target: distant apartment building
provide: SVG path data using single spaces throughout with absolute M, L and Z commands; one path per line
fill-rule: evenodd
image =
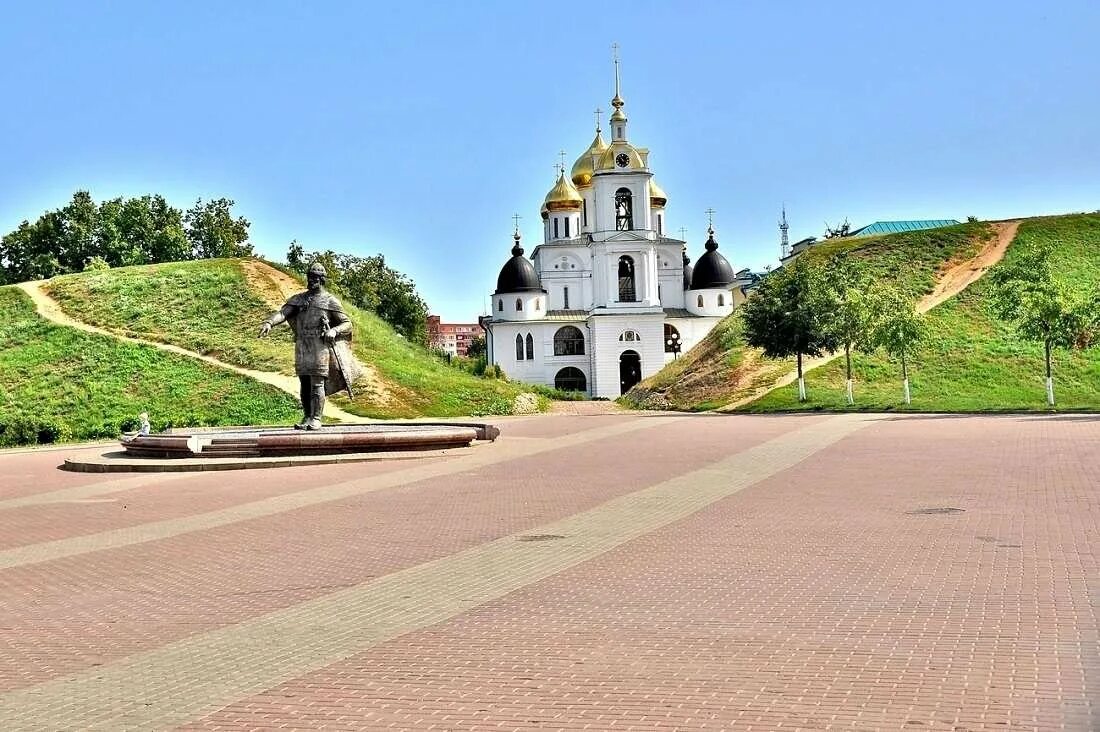
M 442 350 L 452 355 L 463 356 L 467 355 L 470 342 L 477 338 L 485 336 L 485 330 L 477 323 L 466 323 L 456 324 L 442 323 L 439 315 L 429 315 L 427 319 L 427 328 L 430 347 Z

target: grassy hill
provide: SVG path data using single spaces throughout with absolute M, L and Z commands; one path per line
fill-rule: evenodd
M 282 294 L 270 291 L 271 283 L 256 275 L 267 268 L 252 260 L 230 259 L 172 263 L 89 272 L 58 277 L 48 282 L 47 291 L 70 317 L 120 333 L 175 345 L 244 367 L 293 374 L 293 346 L 289 329 L 281 325 L 266 339 L 256 338 L 260 322 L 282 302 Z M 514 397 L 532 388 L 509 382 L 476 377 L 446 364 L 421 347 L 408 343 L 372 313 L 361 311 L 342 300 L 354 327 L 353 352 L 368 367 L 368 377 L 361 382 L 354 400 L 335 396 L 334 401 L 346 411 L 368 417 L 451 416 L 512 413 Z
M 793 368 L 793 359 L 767 359 L 744 343 L 740 313 L 736 311 L 716 326 L 706 338 L 689 352 L 631 390 L 621 401 L 632 407 L 694 411 L 716 409 L 746 397 Z M 819 258 L 831 257 L 840 252 L 849 252 L 864 259 L 874 276 L 893 281 L 914 296 L 931 292 L 938 273 L 951 263 L 973 257 L 993 234 L 988 224 L 969 223 L 945 228 L 855 239 L 838 239 L 825 242 L 809 250 L 804 256 Z
M 902 402 L 899 365 L 879 354 L 859 354 L 853 358 L 856 405 L 847 407 L 844 395 L 844 368 L 842 358 L 806 374 L 809 401 L 800 404 L 795 385 L 777 389 L 738 410 L 760 412 L 811 410 L 1013 411 L 1045 409 L 1041 346 L 1019 340 L 1010 327 L 987 314 L 988 286 L 984 279 L 928 313 L 931 339 L 910 361 L 913 404 L 907 408 Z M 738 376 L 738 367 L 763 361 L 770 369 L 755 379 L 763 383 L 790 370 L 791 363 L 766 361 L 742 342 L 736 313 L 721 324 L 702 345 L 680 361 L 695 360 L 696 365 L 674 365 L 690 374 L 687 378 L 668 368 L 640 385 L 646 391 L 628 395 L 633 406 L 658 405 L 663 398 L 675 409 L 719 408 L 753 392 Z M 974 255 L 989 230 L 978 223 L 944 229 L 825 243 L 810 252 L 816 257 L 828 257 L 844 249 L 865 258 L 880 277 L 886 277 L 915 294 L 930 292 L 936 271 L 950 263 Z M 1006 255 L 1006 263 L 1019 252 L 1022 242 L 1044 239 L 1055 244 L 1058 270 L 1084 287 L 1100 287 L 1100 214 L 1077 215 L 1025 219 Z M 1100 348 L 1082 352 L 1056 352 L 1055 387 L 1059 410 L 1100 409 Z M 706 390 L 693 389 L 690 373 L 709 374 Z
M 989 286 L 984 279 L 929 313 L 930 340 L 912 359 L 910 374 L 912 406 L 902 404 L 899 366 L 883 356 L 860 354 L 852 360 L 856 381 L 856 409 L 936 411 L 995 411 L 1046 410 L 1042 345 L 1020 340 L 1009 326 L 988 314 Z M 1023 222 L 1002 263 L 1009 263 L 1026 241 L 1044 240 L 1055 244 L 1057 270 L 1084 288 L 1100 288 L 1100 214 L 1029 219 Z M 1100 410 L 1100 349 L 1072 352 L 1056 351 L 1054 369 L 1057 408 L 1061 410 Z M 778 411 L 816 409 L 845 410 L 843 362 L 836 361 L 807 374 L 808 403 L 798 403 L 796 390 L 783 387 L 742 408 L 748 411 Z
M 136 428 L 138 413 L 148 411 L 154 429 L 176 426 L 260 424 L 285 423 L 299 413 L 295 401 L 284 392 L 201 362 L 142 346 L 55 325 L 39 317 L 26 294 L 11 286 L 0 288 L 0 446 L 55 442 L 73 439 L 116 438 L 122 430 Z

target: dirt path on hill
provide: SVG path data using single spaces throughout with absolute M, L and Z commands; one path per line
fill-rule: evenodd
M 1020 225 L 1019 221 L 991 223 L 996 235 L 972 258 L 951 265 L 939 275 L 933 291 L 920 299 L 916 307 L 918 312 L 925 313 L 960 293 L 983 276 L 989 269 L 1002 259 L 1015 236 Z M 797 380 L 797 371 L 791 371 L 769 384 L 756 390 L 749 395 L 722 407 L 719 411 L 731 411 L 757 400 L 773 390 L 792 384 Z M 803 359 L 803 374 L 826 364 L 843 355 L 843 351 L 816 358 Z M 751 380 L 752 373 L 744 376 Z
M 274 309 L 278 309 L 293 295 L 304 290 L 302 284 L 289 275 L 261 261 L 253 259 L 245 259 L 240 263 L 246 280 L 252 287 L 253 291 L 263 299 L 265 303 Z
M 50 297 L 42 288 L 45 281 L 34 281 L 16 284 L 33 300 L 38 315 L 56 324 L 124 341 L 148 346 L 178 355 L 202 361 L 217 367 L 225 369 L 275 387 L 297 398 L 299 397 L 299 383 L 296 377 L 244 368 L 224 362 L 218 359 L 172 345 L 144 339 L 125 336 L 76 320 L 65 314 L 57 302 Z M 344 411 L 327 402 L 324 411 L 324 416 L 347 422 L 361 422 L 365 419 Z

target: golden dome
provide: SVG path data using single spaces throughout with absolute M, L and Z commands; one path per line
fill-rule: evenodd
M 571 179 L 574 185 L 580 188 L 585 188 L 591 185 L 593 170 L 593 156 L 604 152 L 608 146 L 602 137 L 601 131 L 597 129 L 595 138 L 589 147 L 576 161 L 571 170 Z
M 651 207 L 658 208 L 663 208 L 667 202 L 667 194 L 656 184 L 655 179 L 650 178 L 648 184 L 649 194 L 651 203 Z
M 547 195 L 544 201 L 544 206 L 548 211 L 579 210 L 583 203 L 583 198 L 571 182 L 567 179 L 562 171 L 557 182 Z
M 613 142 L 603 153 L 595 169 L 599 171 L 612 170 L 640 170 L 646 167 L 642 156 L 638 150 L 630 144 L 624 141 Z M 626 155 L 626 165 L 618 165 L 620 154 Z

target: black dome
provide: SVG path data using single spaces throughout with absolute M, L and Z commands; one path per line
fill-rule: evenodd
M 695 290 L 717 288 L 727 288 L 735 282 L 735 275 L 729 262 L 717 251 L 718 245 L 714 238 L 713 231 L 710 231 L 708 240 L 705 245 L 707 250 L 695 263 L 693 270 L 690 289 Z
M 688 256 L 685 249 L 683 253 L 683 286 L 686 291 L 691 288 L 693 269 L 690 258 Z
M 515 237 L 515 244 L 512 250 L 512 257 L 505 263 L 498 276 L 496 294 L 501 294 L 525 292 L 541 292 L 543 289 L 532 263 L 522 255 L 524 251 L 519 242 L 518 233 Z

